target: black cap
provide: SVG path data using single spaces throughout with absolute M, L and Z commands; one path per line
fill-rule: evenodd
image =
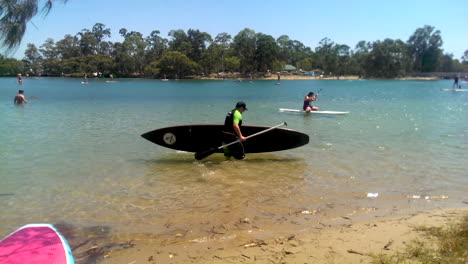
M 242 107 L 246 110 L 248 110 L 245 103 L 246 102 L 241 101 L 237 102 L 236 107 L 237 108 Z

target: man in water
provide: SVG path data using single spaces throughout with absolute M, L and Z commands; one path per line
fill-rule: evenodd
M 230 111 L 225 118 L 225 122 L 223 132 L 223 144 L 227 144 L 235 141 L 240 140 L 238 143 L 228 146 L 223 149 L 225 158 L 229 158 L 232 156 L 236 159 L 243 159 L 245 156 L 244 151 L 244 147 L 242 143 L 247 140 L 242 134 L 241 128 L 242 124 L 242 113 L 247 110 L 245 102 L 240 101 L 236 103 L 236 108 Z
M 305 96 L 303 106 L 303 110 L 307 113 L 313 111 L 318 111 L 319 109 L 319 107 L 311 105 L 311 101 L 316 101 L 318 95 L 316 95 L 312 92 L 309 92 L 307 96 Z
M 14 101 L 15 104 L 20 104 L 27 103 L 29 102 L 25 99 L 24 95 L 24 91 L 23 90 L 19 90 L 18 94 L 15 96 Z

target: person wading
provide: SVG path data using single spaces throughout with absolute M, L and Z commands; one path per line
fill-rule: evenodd
M 242 143 L 246 141 L 246 139 L 243 135 L 241 130 L 242 122 L 242 113 L 247 110 L 245 102 L 241 101 L 236 103 L 236 108 L 230 111 L 227 115 L 225 119 L 224 128 L 222 132 L 223 134 L 223 144 L 231 143 L 237 140 L 241 140 L 239 142 L 223 148 L 224 156 L 227 158 L 233 157 L 236 159 L 241 159 L 245 158 L 244 147 Z

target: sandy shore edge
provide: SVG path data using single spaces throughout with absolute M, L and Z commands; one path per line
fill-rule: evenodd
M 298 233 L 266 240 L 245 240 L 229 247 L 219 241 L 196 243 L 186 243 L 165 245 L 151 244 L 151 241 L 135 241 L 135 246 L 127 249 L 108 253 L 99 263 L 117 263 L 130 264 L 147 263 L 151 264 L 172 263 L 212 263 L 216 264 L 227 263 L 258 263 L 262 264 L 271 263 L 370 263 L 371 259 L 368 254 L 393 254 L 404 248 L 406 243 L 416 238 L 422 238 L 421 234 L 413 229 L 418 226 L 435 227 L 441 227 L 468 214 L 468 207 L 420 211 L 410 215 L 378 217 L 366 220 L 355 222 L 351 219 L 344 219 L 335 225 L 319 223 L 316 227 Z M 236 241 L 242 241 L 239 237 Z
M 350 75 L 335 77 L 337 76 L 323 76 L 325 77 L 313 76 L 315 77 L 304 75 L 281 75 L 281 80 L 352 80 L 366 80 L 364 79 L 360 79 L 359 76 Z M 277 75 L 272 75 L 267 77 L 257 77 L 253 79 L 246 78 L 228 77 L 225 80 L 227 81 L 231 80 L 232 81 L 240 81 L 244 82 L 260 80 L 268 80 L 277 81 Z M 399 78 L 395 78 L 392 80 L 440 80 L 440 78 L 434 77 L 414 77 L 409 76 L 405 77 Z M 195 79 L 208 80 L 223 80 L 223 79 L 215 75 L 210 75 L 206 76 L 192 76 L 191 78 Z

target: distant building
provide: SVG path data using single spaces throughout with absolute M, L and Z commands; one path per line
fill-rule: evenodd
M 292 65 L 284 65 L 283 70 L 290 72 L 292 71 L 296 71 L 297 68 Z

